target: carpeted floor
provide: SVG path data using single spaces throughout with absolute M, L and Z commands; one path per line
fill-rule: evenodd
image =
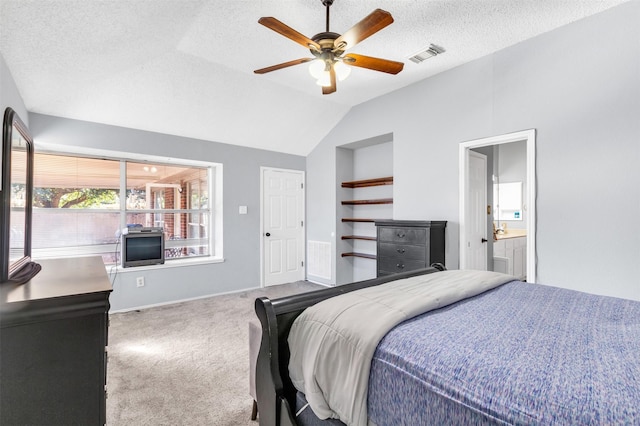
M 308 281 L 288 284 L 142 310 L 110 315 L 107 378 L 108 391 L 107 406 L 107 426 L 134 425 L 204 425 L 227 426 L 258 425 L 250 420 L 252 400 L 249 394 L 248 321 L 255 318 L 253 307 L 255 298 L 264 295 L 272 298 L 324 288 Z

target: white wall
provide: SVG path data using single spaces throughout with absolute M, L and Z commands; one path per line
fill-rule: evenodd
M 29 119 L 27 111 L 22 98 L 17 88 L 12 75 L 6 64 L 1 52 L 0 53 L 0 113 L 4 117 L 4 112 L 7 107 L 11 107 L 28 127 L 29 124 Z
M 335 146 L 393 132 L 394 150 L 394 219 L 448 220 L 446 258 L 449 269 L 458 267 L 458 146 L 460 142 L 532 128 L 537 129 L 537 276 L 539 282 L 597 293 L 640 300 L 640 167 L 640 25 L 640 1 L 631 1 L 615 8 L 529 40 L 355 107 L 327 136 L 307 158 L 308 210 L 315 212 L 309 218 L 309 238 L 326 241 L 335 229 L 335 190 L 314 190 L 324 184 L 335 188 Z M 418 66 L 430 66 L 428 61 Z

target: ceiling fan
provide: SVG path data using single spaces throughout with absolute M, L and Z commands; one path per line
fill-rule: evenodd
M 329 31 L 330 8 L 334 0 L 321 0 L 326 9 L 326 31 L 316 34 L 311 39 L 307 37 L 273 17 L 261 17 L 258 22 L 276 32 L 309 49 L 314 58 L 302 58 L 260 69 L 254 71 L 257 75 L 304 63 L 314 61 L 310 68 L 310 72 L 318 79 L 318 84 L 322 86 L 322 93 L 326 95 L 336 92 L 336 78 L 341 80 L 345 78 L 351 70 L 346 65 L 359 67 L 392 74 L 397 74 L 403 69 L 404 63 L 351 53 L 345 55 L 344 52 L 394 22 L 393 18 L 389 12 L 377 9 L 355 25 L 342 35 Z

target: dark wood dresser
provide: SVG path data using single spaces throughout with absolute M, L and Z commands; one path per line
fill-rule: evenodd
M 399 220 L 386 220 L 384 221 L 375 221 L 377 232 L 377 277 L 424 268 L 436 262 L 445 264 L 445 233 L 446 221 L 421 221 Z
M 109 294 L 113 290 L 102 260 L 99 256 L 68 259 L 53 259 L 38 261 L 42 267 L 41 272 L 25 284 L 17 285 L 4 283 L 0 285 L 0 425 L 104 425 L 106 421 L 106 352 L 108 329 Z

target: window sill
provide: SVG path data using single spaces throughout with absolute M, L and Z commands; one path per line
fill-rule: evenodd
M 221 263 L 225 262 L 224 258 L 212 257 L 194 257 L 192 258 L 185 258 L 183 259 L 166 261 L 162 264 L 143 266 L 137 266 L 124 268 L 120 265 L 115 265 L 105 266 L 109 274 L 117 272 L 118 274 L 123 273 L 135 272 L 159 269 L 163 269 L 185 267 L 200 265 Z

